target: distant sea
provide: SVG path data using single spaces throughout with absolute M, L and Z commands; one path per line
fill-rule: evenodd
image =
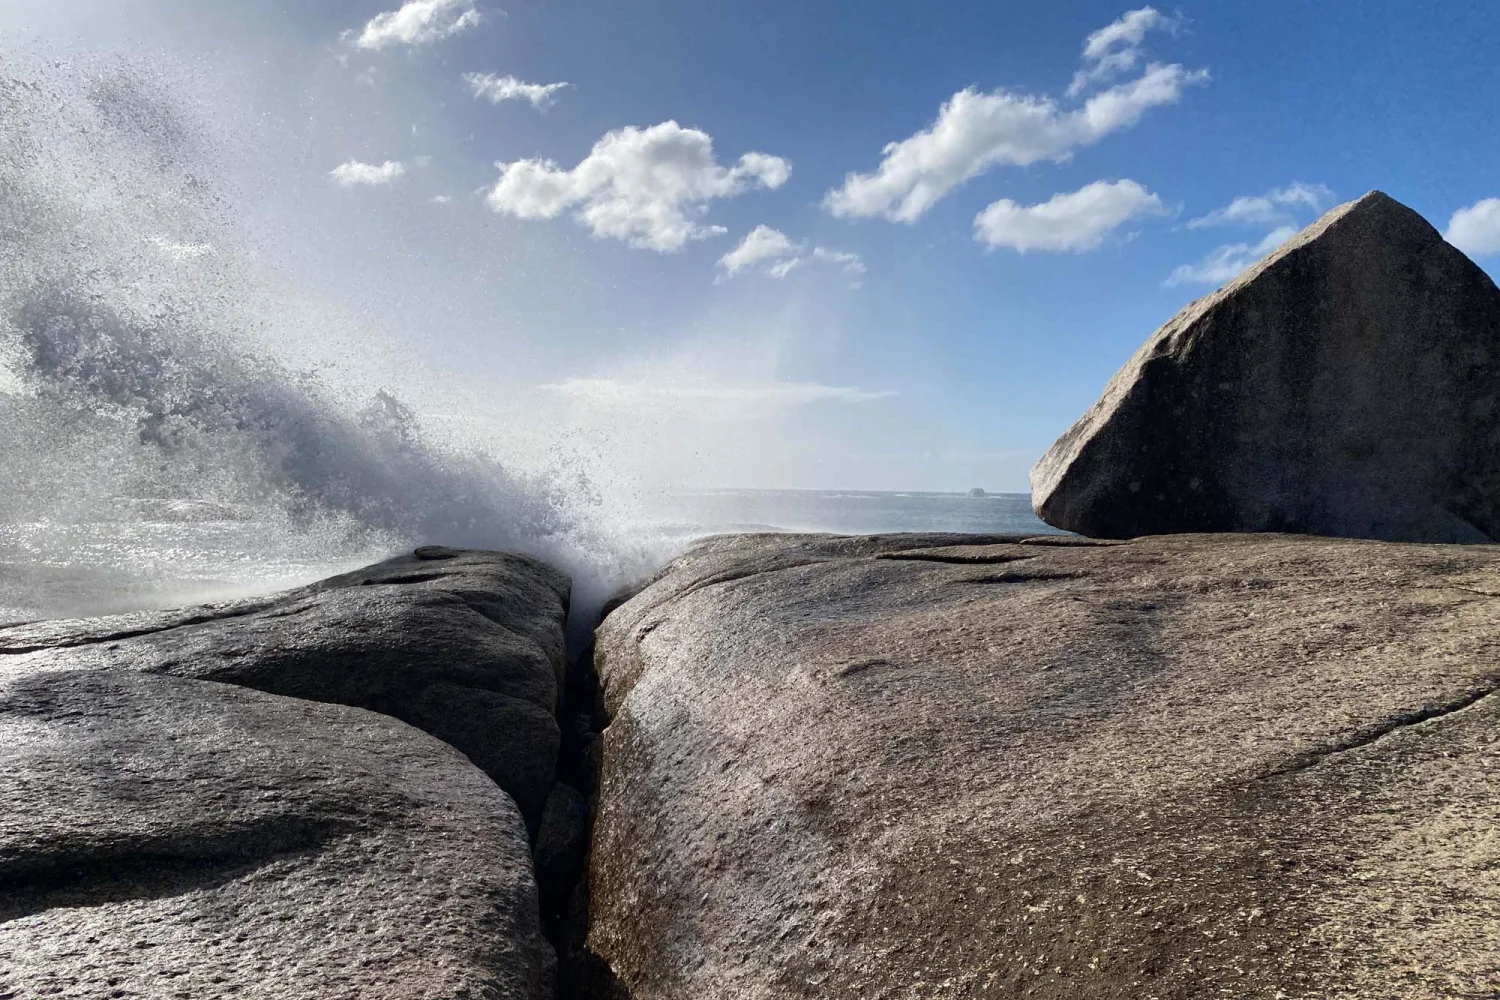
M 181 500 L 122 503 L 119 512 L 99 519 L 0 522 L 0 623 L 55 617 L 103 614 L 251 596 L 305 583 L 383 558 L 415 540 L 338 532 L 309 533 L 263 519 L 252 509 Z M 777 531 L 864 534 L 895 532 L 1047 533 L 1056 531 L 1035 517 L 1025 494 L 990 494 L 981 497 L 955 493 L 731 489 L 680 492 L 656 498 L 646 519 L 615 525 L 593 543 L 603 550 L 615 546 L 619 552 L 595 552 L 572 572 L 598 572 L 594 593 L 649 571 L 699 537 L 721 533 Z
M 679 519 L 658 525 L 665 531 L 677 530 L 689 535 L 741 531 L 817 531 L 854 534 L 899 532 L 1052 533 L 1057 531 L 1034 515 L 1028 494 L 997 493 L 975 496 L 964 493 L 920 492 L 728 489 L 684 492 L 672 495 L 663 504 L 662 515 Z

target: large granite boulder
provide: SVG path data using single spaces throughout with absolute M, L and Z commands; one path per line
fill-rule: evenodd
M 590 943 L 636 1000 L 1019 997 L 1070 1000 L 1490 998 L 1500 977 L 1500 697 L 1500 549 L 1248 534 L 1092 542 L 1067 536 L 1005 541 L 943 537 L 742 536 L 704 542 L 607 618 L 597 635 L 599 673 L 610 715 L 590 868 Z
M 569 580 L 538 561 L 510 554 L 430 548 L 286 594 L 223 605 L 69 621 L 50 621 L 0 628 L 0 657 L 53 667 L 124 669 L 242 685 L 271 693 L 367 708 L 413 724 L 462 750 L 515 799 L 531 830 L 536 831 L 553 784 L 560 739 L 556 717 L 564 675 L 564 628 L 568 610 Z
M 1427 542 L 1484 542 L 1500 539 L 1500 288 L 1418 214 L 1377 191 L 1334 210 L 1219 291 L 1192 303 L 1153 335 L 1109 383 L 1099 401 L 1053 445 L 1032 472 L 1033 503 L 1039 515 L 1051 525 L 1095 537 L 1123 538 L 1172 532 L 1273 531 Z
M 553 954 L 541 934 L 525 826 L 512 801 L 458 752 L 408 725 L 365 710 L 282 697 L 218 683 L 120 670 L 55 667 L 0 655 L 0 997 L 110 998 L 341 998 L 546 1000 L 552 996 Z

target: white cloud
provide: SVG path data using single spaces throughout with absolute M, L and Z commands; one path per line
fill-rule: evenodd
M 440 194 L 434 196 L 430 199 L 431 203 L 439 205 L 446 205 L 452 203 L 453 199 L 450 195 Z
M 1297 226 L 1281 226 L 1269 233 L 1258 244 L 1240 243 L 1222 245 L 1211 252 L 1199 263 L 1176 267 L 1165 283 L 1171 287 L 1186 282 L 1221 284 L 1230 280 L 1271 252 L 1279 247 L 1298 232 Z
M 886 145 L 882 162 L 873 173 L 847 175 L 843 186 L 826 194 L 823 207 L 838 217 L 883 217 L 894 221 L 913 222 L 953 188 L 997 165 L 1025 166 L 1044 160 L 1065 161 L 1075 149 L 1097 142 L 1108 134 L 1134 125 L 1152 107 L 1178 102 L 1186 86 L 1207 81 L 1207 71 L 1190 71 L 1179 65 L 1152 64 L 1136 79 L 1093 95 L 1078 109 L 1063 111 L 1053 99 L 999 90 L 986 94 L 970 88 L 960 91 L 942 106 L 935 124 L 904 140 Z
M 568 171 L 550 160 L 532 159 L 497 164 L 501 174 L 486 198 L 493 211 L 527 219 L 551 219 L 572 208 L 576 219 L 598 236 L 626 240 L 632 246 L 669 252 L 681 249 L 690 240 L 721 234 L 726 230 L 698 222 L 712 199 L 733 197 L 755 188 L 778 188 L 788 180 L 791 167 L 787 160 L 757 152 L 745 153 L 732 168 L 716 163 L 710 135 L 670 120 L 645 129 L 627 127 L 605 134 L 579 164 Z
M 543 110 L 554 102 L 556 93 L 573 85 L 564 81 L 546 84 L 526 83 L 513 76 L 498 76 L 494 74 L 468 73 L 463 76 L 476 99 L 485 99 L 495 104 L 510 100 L 525 100 L 538 110 Z
M 1471 256 L 1482 256 L 1500 253 L 1500 198 L 1488 198 L 1456 211 L 1451 218 L 1445 236 L 1450 243 Z
M 339 186 L 348 187 L 362 185 L 382 185 L 391 183 L 405 173 L 405 166 L 397 161 L 386 161 L 380 164 L 370 164 L 354 160 L 350 160 L 336 167 L 328 174 Z
M 1316 212 L 1332 199 L 1334 193 L 1324 185 L 1295 182 L 1285 187 L 1272 190 L 1262 195 L 1237 197 L 1228 205 L 1187 222 L 1187 227 L 1193 229 L 1223 224 L 1270 225 L 1285 224 L 1294 217 L 1291 208 L 1304 207 Z
M 1163 15 L 1154 8 L 1147 6 L 1124 14 L 1114 22 L 1090 34 L 1085 42 L 1083 53 L 1084 67 L 1076 73 L 1067 91 L 1069 97 L 1077 96 L 1094 84 L 1111 78 L 1121 73 L 1135 69 L 1141 58 L 1141 47 L 1148 30 L 1166 30 L 1174 33 L 1180 25 L 1180 18 Z
M 866 269 L 860 254 L 818 246 L 808 250 L 806 242 L 794 242 L 782 232 L 765 225 L 759 225 L 746 236 L 738 246 L 721 257 L 718 263 L 723 270 L 725 278 L 732 278 L 748 268 L 757 269 L 774 278 L 781 278 L 808 261 L 825 262 L 841 268 L 846 274 L 863 274 Z
M 1096 181 L 1075 192 L 1059 194 L 1040 204 L 1024 206 L 1008 199 L 996 200 L 974 218 L 975 239 L 991 248 L 1008 247 L 1023 252 L 1034 249 L 1055 252 L 1079 252 L 1097 248 L 1108 233 L 1134 217 L 1164 212 L 1160 199 L 1134 180 Z
M 721 257 L 718 263 L 731 278 L 747 267 L 760 263 L 773 267 L 789 259 L 794 261 L 802 256 L 803 246 L 795 243 L 782 232 L 762 224 L 747 234 L 738 246 Z M 789 267 L 776 276 L 785 274 Z
M 368 22 L 358 34 L 346 32 L 344 36 L 360 48 L 377 51 L 396 45 L 423 45 L 449 38 L 481 23 L 483 19 L 473 0 L 407 0 L 399 9 L 378 14 Z
M 897 393 L 815 383 L 778 381 L 749 383 L 729 383 L 700 378 L 631 381 L 609 378 L 573 378 L 560 383 L 541 386 L 545 390 L 561 393 L 577 401 L 605 407 L 633 407 L 663 403 L 693 406 L 728 406 L 745 409 L 779 409 L 823 402 L 860 403 L 889 398 Z

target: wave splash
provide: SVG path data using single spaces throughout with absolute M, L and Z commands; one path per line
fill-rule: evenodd
M 434 436 L 396 390 L 362 392 L 296 368 L 266 351 L 261 331 L 273 309 L 239 262 L 246 236 L 234 224 L 231 196 L 214 186 L 216 138 L 166 80 L 126 61 L 0 81 L 0 453 L 0 619 L 115 610 L 289 584 L 423 542 L 516 550 L 542 557 L 572 574 L 583 603 L 601 602 L 606 592 L 664 556 L 660 545 L 628 538 L 605 517 L 601 498 L 580 465 L 518 473 L 497 454 Z

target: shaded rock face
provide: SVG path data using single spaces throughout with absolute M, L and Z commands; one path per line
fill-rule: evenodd
M 1416 213 L 1378 191 L 1334 209 L 1276 252 L 1219 291 L 1191 304 L 1153 335 L 1110 382 L 1099 401 L 1058 440 L 1032 471 L 1033 502 L 1039 516 L 1055 526 L 1095 537 L 1121 538 L 1178 532 L 1273 531 L 1425 542 L 1484 542 L 1500 539 L 1500 288 Z
M 548 890 L 565 897 L 582 857 L 578 793 L 555 789 L 569 581 L 534 560 L 504 554 L 430 548 L 291 593 L 215 606 L 0 628 L 0 997 L 364 997 L 546 1000 L 554 995 L 557 962 L 540 917 L 558 907 L 539 897 L 528 835 L 550 817 L 543 853 Z
M 555 715 L 562 690 L 568 579 L 533 559 L 503 554 L 430 548 L 283 595 L 219 606 L 0 628 L 0 658 L 35 666 L 124 669 L 242 685 L 271 693 L 372 709 L 415 725 L 463 751 L 515 799 L 531 830 L 536 830 L 552 787 L 560 737 Z
M 746 536 L 704 542 L 607 618 L 597 635 L 598 667 L 612 721 L 604 734 L 602 787 L 590 861 L 591 944 L 638 999 L 1001 997 L 1196 1000 L 1210 996 L 1413 1000 L 1491 997 L 1500 972 L 1494 937 L 1500 906 L 1500 697 L 1500 549 L 1267 535 L 1160 536 L 1127 542 L 892 537 Z
M 8 997 L 233 997 L 550 998 L 553 956 L 540 931 L 525 826 L 512 801 L 457 751 L 398 721 L 365 710 L 279 697 L 228 685 L 121 670 L 26 668 L 0 657 L 0 993 Z

